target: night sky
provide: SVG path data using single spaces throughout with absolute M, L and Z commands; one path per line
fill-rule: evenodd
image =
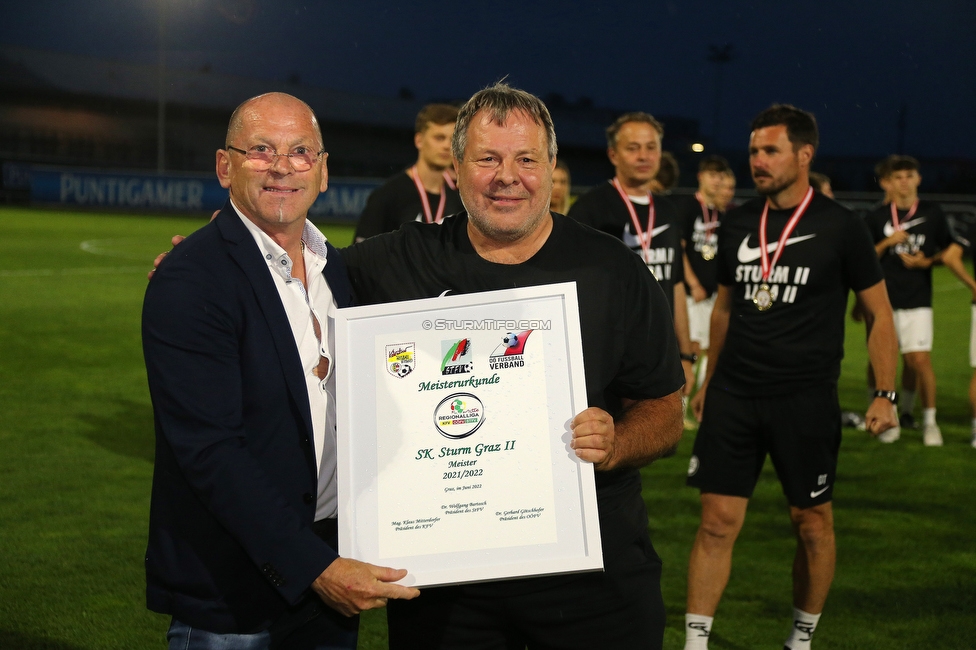
M 731 43 L 734 59 L 723 67 L 721 147 L 745 149 L 749 119 L 774 101 L 793 103 L 818 115 L 824 154 L 881 156 L 896 150 L 900 110 L 905 106 L 905 152 L 921 156 L 976 158 L 976 5 L 968 0 L 858 2 L 831 0 L 815 3 L 786 1 L 713 2 L 701 0 L 658 2 L 411 2 L 259 0 L 168 0 L 167 59 L 172 67 L 202 68 L 281 81 L 298 74 L 302 84 L 391 96 L 406 86 L 418 100 L 467 98 L 474 91 L 506 75 L 510 83 L 540 95 L 557 92 L 571 102 L 586 96 L 599 106 L 697 118 L 706 136 L 714 133 L 716 65 L 707 61 L 708 46 Z M 32 0 L 18 3 L 4 2 L 0 14 L 0 44 L 154 63 L 157 57 L 159 0 Z

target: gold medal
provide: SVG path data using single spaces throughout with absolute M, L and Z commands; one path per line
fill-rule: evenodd
M 773 305 L 773 297 L 769 285 L 763 282 L 757 289 L 753 297 L 753 302 L 759 311 L 766 311 Z
M 714 259 L 716 253 L 715 248 L 712 244 L 707 243 L 703 243 L 701 247 L 701 255 L 704 260 L 709 261 Z

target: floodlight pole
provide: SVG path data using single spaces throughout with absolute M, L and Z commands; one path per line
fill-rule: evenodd
M 707 56 L 707 60 L 712 63 L 716 64 L 716 79 L 713 124 L 713 134 L 714 144 L 717 150 L 719 147 L 721 108 L 722 74 L 723 66 L 734 59 L 733 46 L 730 42 L 720 46 L 716 45 L 708 45 L 709 53 Z
M 166 8 L 167 0 L 158 0 L 159 5 L 158 22 L 159 39 L 158 50 L 158 97 L 157 120 L 157 171 L 161 176 L 165 171 L 165 105 L 166 101 L 165 92 L 166 60 Z

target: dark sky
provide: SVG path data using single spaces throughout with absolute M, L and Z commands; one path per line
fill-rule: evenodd
M 213 71 L 283 80 L 296 72 L 305 84 L 391 96 L 408 86 L 418 99 L 461 98 L 507 74 L 510 83 L 540 95 L 556 91 L 572 102 L 585 95 L 601 106 L 699 118 L 705 134 L 713 133 L 716 66 L 707 62 L 708 45 L 732 43 L 736 56 L 723 70 L 721 145 L 745 148 L 749 118 L 773 101 L 790 102 L 814 112 L 821 123 L 822 153 L 878 156 L 895 150 L 899 110 L 906 105 L 905 152 L 923 156 L 976 158 L 976 5 L 971 0 L 885 1 L 827 0 L 818 3 L 787 0 L 628 2 L 561 1 L 449 2 L 414 0 L 409 2 L 278 0 L 168 0 L 167 58 L 174 67 L 212 66 Z M 0 43 L 146 62 L 157 60 L 159 0 L 32 0 L 18 3 L 4 2 L 0 14 Z

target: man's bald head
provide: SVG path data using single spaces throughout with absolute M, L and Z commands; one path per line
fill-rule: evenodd
M 270 92 L 250 98 L 239 105 L 233 112 L 230 118 L 225 140 L 225 144 L 230 144 L 243 130 L 246 122 L 253 119 L 260 111 L 262 107 L 270 105 L 281 106 L 293 105 L 295 110 L 305 112 L 310 120 L 318 139 L 319 148 L 323 147 L 323 141 L 320 128 L 314 112 L 307 103 L 287 93 L 275 92 Z

